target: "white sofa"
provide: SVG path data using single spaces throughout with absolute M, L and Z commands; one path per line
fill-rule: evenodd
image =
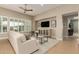
M 30 40 L 26 40 L 25 36 L 23 36 L 25 35 L 14 31 L 10 31 L 9 34 L 9 40 L 11 44 L 15 51 L 15 53 L 20 54 L 25 54 L 32 53 L 37 50 L 39 49 L 39 44 L 37 42 L 36 38 L 32 37 L 31 38 Z

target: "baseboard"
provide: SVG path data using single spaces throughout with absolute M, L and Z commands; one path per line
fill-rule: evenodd
M 0 37 L 0 40 L 8 39 L 8 37 Z

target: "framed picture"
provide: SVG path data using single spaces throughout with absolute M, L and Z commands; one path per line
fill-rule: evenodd
M 56 27 L 56 20 L 52 20 L 51 23 L 51 27 L 54 28 Z

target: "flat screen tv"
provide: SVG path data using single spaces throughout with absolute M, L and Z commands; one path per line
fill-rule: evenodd
M 41 22 L 41 27 L 49 27 L 50 23 L 49 25 L 49 21 L 43 21 L 45 22 Z

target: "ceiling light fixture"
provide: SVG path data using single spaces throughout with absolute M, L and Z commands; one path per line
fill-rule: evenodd
M 24 4 L 24 7 L 18 7 L 23 10 L 24 10 L 24 14 L 25 13 L 28 11 L 33 11 L 33 9 L 27 9 L 27 4 Z

